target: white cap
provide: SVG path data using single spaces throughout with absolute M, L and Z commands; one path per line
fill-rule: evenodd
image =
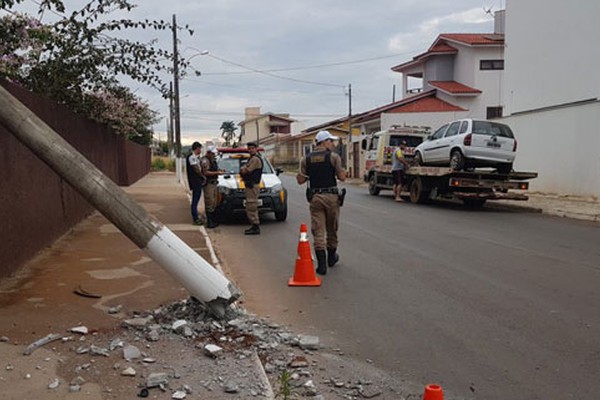
M 319 131 L 316 136 L 315 141 L 316 139 L 316 143 L 319 143 L 323 141 L 331 139 L 332 140 L 336 140 L 340 139 L 336 136 L 331 135 L 329 131 L 323 130 L 325 131 Z
M 218 154 L 218 151 L 216 147 L 214 146 L 208 146 L 206 151 L 209 152 L 211 152 L 215 154 Z

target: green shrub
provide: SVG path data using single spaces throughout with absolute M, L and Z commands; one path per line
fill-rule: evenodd
M 152 160 L 151 169 L 154 171 L 166 170 L 166 165 L 164 160 L 162 158 L 158 157 L 157 157 Z

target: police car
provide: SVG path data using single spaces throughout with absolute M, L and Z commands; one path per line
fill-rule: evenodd
M 250 156 L 246 148 L 217 148 L 219 154 L 217 158 L 219 169 L 225 170 L 226 174 L 220 175 L 218 181 L 218 193 L 216 213 L 221 217 L 231 216 L 235 214 L 245 214 L 245 185 L 239 173 L 240 169 L 247 163 Z M 263 149 L 259 148 L 258 153 L 263 163 L 263 169 L 258 202 L 258 210 L 260 214 L 273 212 L 277 221 L 285 221 L 287 217 L 287 192 L 278 176 L 283 170 L 274 168 L 266 158 L 260 153 Z

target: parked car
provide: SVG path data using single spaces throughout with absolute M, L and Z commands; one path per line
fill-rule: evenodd
M 494 167 L 501 173 L 508 173 L 512 171 L 514 161 L 516 156 L 517 142 L 512 131 L 508 125 L 486 120 L 462 119 L 444 125 L 437 130 L 425 141 L 415 148 L 415 162 L 420 165 L 438 165 L 449 166 L 455 170 L 460 170 L 478 167 Z
M 220 169 L 226 170 L 227 174 L 219 175 L 218 186 L 218 203 L 216 211 L 220 218 L 245 213 L 245 186 L 239 174 L 240 168 L 246 164 L 250 156 L 246 148 L 218 148 L 219 153 L 217 160 Z M 263 172 L 260 184 L 259 203 L 259 213 L 273 212 L 277 221 L 285 221 L 287 217 L 287 192 L 278 176 L 283 170 L 274 168 L 266 158 L 258 151 L 263 163 Z

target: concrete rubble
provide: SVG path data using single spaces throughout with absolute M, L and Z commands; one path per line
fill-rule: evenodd
M 74 356 L 74 377 L 67 377 L 68 391 L 72 393 L 84 390 L 89 380 L 101 374 L 99 361 L 107 358 L 109 369 L 115 371 L 118 384 L 113 385 L 127 386 L 139 396 L 155 396 L 161 392 L 168 392 L 168 397 L 175 399 L 194 398 L 202 393 L 210 393 L 209 398 L 262 398 L 273 399 L 281 385 L 281 376 L 289 376 L 289 385 L 295 398 L 328 399 L 332 398 L 353 399 L 380 397 L 387 388 L 362 380 L 353 381 L 336 375 L 339 371 L 328 372 L 315 356 L 321 347 L 318 336 L 296 335 L 285 328 L 249 314 L 238 308 L 229 310 L 224 319 L 218 321 L 209 316 L 202 304 L 191 298 L 167 305 L 151 311 L 138 312 L 131 318 L 122 321 L 120 332 L 117 337 L 109 337 L 96 333 L 88 336 L 79 329 L 75 329 L 87 343 L 83 346 L 73 339 L 63 342 Z M 184 343 L 187 349 L 192 349 L 204 364 L 198 369 L 189 364 L 175 366 L 153 351 L 164 343 L 168 347 L 173 343 Z M 57 378 L 48 383 L 48 390 L 58 390 L 61 380 Z M 261 379 L 254 379 L 250 371 L 260 369 Z M 103 392 L 112 393 L 113 389 L 107 386 Z M 5 364 L 6 371 L 12 369 L 11 364 Z M 195 379 L 189 379 L 190 373 L 194 373 Z

